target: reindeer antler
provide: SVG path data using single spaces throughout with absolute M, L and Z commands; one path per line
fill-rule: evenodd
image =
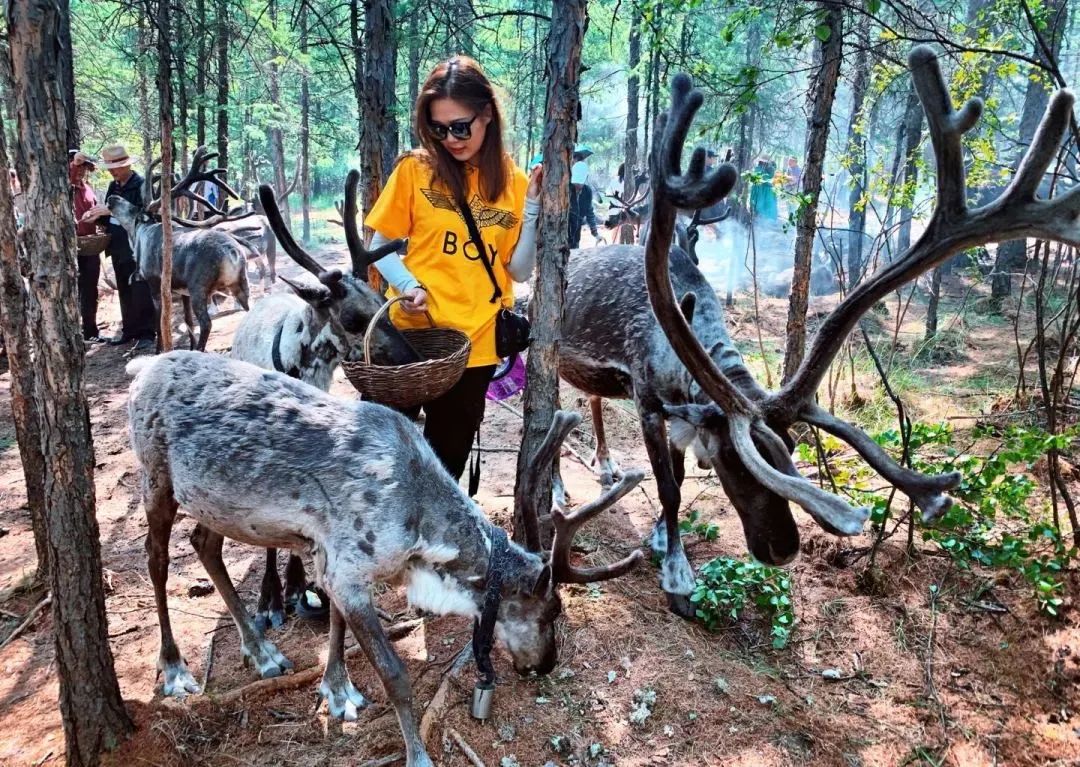
M 259 186 L 259 197 L 272 230 L 288 255 L 301 266 L 322 280 L 323 276 L 330 274 L 308 253 L 295 241 L 280 212 L 273 189 L 267 183 Z
M 646 281 L 651 304 L 659 322 L 677 355 L 705 392 L 725 413 L 734 448 L 747 469 L 765 488 L 800 505 L 823 525 L 837 532 L 850 535 L 858 532 L 869 515 L 867 508 L 853 508 L 837 496 L 827 493 L 798 475 L 784 450 L 771 443 L 767 451 L 786 471 L 778 471 L 760 453 L 752 434 L 769 443 L 781 439 L 764 424 L 759 407 L 721 372 L 694 334 L 679 309 L 672 287 L 668 264 L 668 245 L 671 241 L 677 207 L 699 209 L 716 203 L 732 189 L 738 176 L 734 168 L 726 162 L 710 174 L 705 171 L 705 151 L 699 148 L 694 151 L 686 174 L 680 173 L 682 147 L 695 114 L 703 100 L 700 92 L 693 90 L 690 78 L 681 73 L 673 80 L 671 111 L 658 119 L 656 134 L 660 138 L 652 159 L 654 208 L 651 228 L 646 248 Z
M 345 198 L 342 213 L 346 239 L 353 267 L 353 276 L 362 281 L 367 282 L 367 270 L 369 266 L 390 253 L 399 252 L 407 242 L 402 239 L 395 239 L 372 251 L 367 250 L 357 228 L 357 190 L 360 178 L 360 172 L 354 169 L 347 174 L 345 193 Z
M 171 187 L 172 198 L 185 197 L 194 201 L 210 211 L 215 215 L 202 221 L 195 221 L 176 216 L 170 217 L 174 224 L 195 228 L 208 228 L 227 220 L 239 220 L 256 214 L 252 211 L 231 215 L 223 209 L 215 206 L 203 196 L 193 191 L 192 187 L 198 182 L 205 181 L 214 183 L 227 194 L 236 199 L 241 199 L 239 194 L 229 186 L 225 179 L 226 169 L 219 167 L 208 171 L 206 167 L 210 161 L 219 155 L 215 152 L 211 153 L 205 146 L 199 146 L 195 152 L 187 174 Z M 153 171 L 161 162 L 159 157 L 151 162 L 144 181 L 144 198 L 147 202 L 144 210 L 149 214 L 154 214 L 160 209 L 160 197 L 154 197 L 154 181 L 160 181 L 160 176 L 155 176 Z

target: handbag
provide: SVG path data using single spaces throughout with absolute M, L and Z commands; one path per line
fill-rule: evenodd
M 531 327 L 528 318 L 502 306 L 496 315 L 495 326 L 495 352 L 501 358 L 507 358 L 526 349 L 531 341 L 530 335 Z M 458 206 L 465 221 L 471 239 L 494 289 L 490 303 L 496 303 L 503 295 L 487 257 L 487 251 L 469 206 L 460 195 L 456 194 Z

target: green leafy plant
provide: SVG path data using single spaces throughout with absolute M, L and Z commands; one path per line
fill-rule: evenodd
M 680 535 L 695 534 L 706 541 L 714 541 L 719 535 L 719 526 L 715 523 L 711 521 L 703 521 L 700 517 L 699 513 L 696 509 L 691 509 L 686 519 L 680 521 L 679 526 Z
M 705 564 L 699 571 L 694 591 L 690 598 L 696 607 L 696 616 L 712 631 L 732 620 L 736 620 L 751 606 L 757 607 L 771 623 L 772 646 L 779 650 L 788 644 L 795 621 L 791 595 L 791 581 L 787 571 L 752 561 L 718 557 Z

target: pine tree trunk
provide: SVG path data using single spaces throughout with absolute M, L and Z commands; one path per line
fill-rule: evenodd
M 852 105 L 848 128 L 847 153 L 850 163 L 851 185 L 848 202 L 849 216 L 847 284 L 850 291 L 861 279 L 864 271 L 863 250 L 866 216 L 863 201 L 866 179 L 866 132 L 861 123 L 863 119 L 863 106 L 870 79 L 869 38 L 869 17 L 861 17 L 859 23 L 851 89 Z
M 311 202 L 310 154 L 310 109 L 309 72 L 306 60 L 308 51 L 308 20 L 306 3 L 301 3 L 299 14 L 300 38 L 300 50 L 305 60 L 301 73 L 301 125 L 300 132 L 301 198 L 303 223 L 302 238 L 305 243 L 310 242 L 311 232 L 310 212 Z
M 268 68 L 268 89 L 270 101 L 274 108 L 274 114 L 267 132 L 274 186 L 278 205 L 286 225 L 291 229 L 291 207 L 288 200 L 289 179 L 286 175 L 282 127 L 281 122 L 284 116 L 280 90 L 280 72 L 278 62 L 281 52 L 273 43 L 270 50 L 270 62 Z M 268 13 L 271 25 L 276 30 L 278 21 L 276 0 L 268 0 Z
M 938 312 L 944 266 L 940 265 L 933 270 L 927 312 L 925 327 L 924 341 L 929 342 L 937 335 L 938 321 Z
M 34 386 L 33 362 L 28 328 L 26 322 L 29 298 L 24 285 L 21 266 L 27 260 L 16 231 L 13 200 L 10 185 L 0 183 L 0 327 L 3 331 L 10 375 L 11 407 L 26 487 L 27 503 L 30 512 L 36 552 L 37 566 L 34 583 L 45 584 L 49 581 L 48 537 L 45 522 L 44 494 L 45 468 Z M 0 167 L 12 167 L 7 154 L 5 128 L 0 120 Z
M 98 525 L 95 516 L 94 460 L 88 407 L 83 390 L 85 352 L 76 302 L 75 227 L 67 178 L 66 121 L 59 86 L 60 78 L 55 46 L 60 21 L 58 6 L 49 0 L 13 0 L 5 6 L 17 116 L 17 163 L 26 188 L 26 222 L 22 235 L 32 276 L 28 315 L 35 355 L 34 381 L 45 464 L 45 509 L 49 543 L 53 625 L 60 684 L 60 709 L 64 725 L 67 765 L 97 765 L 101 749 L 114 747 L 132 727 L 121 698 L 109 645 L 103 588 Z
M 419 3 L 415 3 L 409 15 L 408 79 L 410 138 L 410 145 L 413 149 L 419 146 L 418 137 L 416 131 L 414 110 L 410 107 L 416 103 L 419 93 L 420 42 L 419 35 L 419 17 L 424 12 Z
M 196 68 L 196 146 L 206 146 L 206 95 L 208 52 L 206 44 L 207 31 L 206 0 L 196 0 L 195 13 L 197 49 Z
M 364 59 L 363 42 L 360 36 L 359 10 L 360 6 L 359 0 L 353 0 L 349 3 L 350 13 L 350 34 L 353 56 L 353 79 L 354 93 L 357 105 L 357 117 L 358 137 L 363 136 L 364 110 L 364 95 L 363 91 L 364 75 Z
M 186 173 L 188 166 L 189 148 L 188 144 L 189 130 L 189 97 L 186 61 L 187 41 L 185 35 L 185 26 L 183 22 L 183 5 L 178 1 L 172 10 L 172 17 L 180 20 L 170 31 L 170 36 L 175 38 L 174 55 L 176 66 L 175 91 L 177 98 L 177 114 L 179 121 L 180 134 L 179 161 L 181 174 Z M 186 199 L 182 202 L 191 202 Z
M 57 43 L 60 62 L 59 74 L 61 91 L 67 124 L 66 144 L 68 149 L 81 148 L 81 133 L 77 118 L 77 110 L 73 66 L 73 48 L 71 34 L 70 0 L 57 0 L 60 23 Z
M 918 184 L 918 166 L 917 162 L 921 139 L 924 114 L 914 89 L 910 91 L 905 115 L 904 128 L 905 163 L 904 178 L 905 194 L 901 205 L 897 239 L 897 258 L 910 247 L 914 199 Z
M 162 231 L 161 275 L 159 305 L 159 346 L 164 353 L 173 349 L 172 328 L 172 297 L 173 245 L 171 180 L 173 176 L 173 141 L 171 63 L 170 47 L 171 39 L 170 0 L 157 0 L 158 57 L 157 85 L 159 93 L 159 117 L 161 128 L 161 165 L 162 179 L 160 197 L 161 201 L 160 212 Z
M 840 4 L 831 0 L 822 0 L 818 4 L 824 15 L 822 23 L 828 26 L 830 33 L 827 41 L 818 40 L 815 46 L 814 62 L 815 68 L 808 94 L 808 108 L 810 112 L 801 193 L 809 197 L 798 217 L 792 282 L 786 331 L 786 343 L 782 381 L 787 382 L 794 375 L 803 358 L 806 334 L 806 316 L 808 305 L 812 252 L 816 227 L 817 208 L 822 182 L 824 162 L 833 103 L 840 70 L 842 42 L 843 9 Z
M 530 309 L 532 316 L 532 339 L 527 362 L 527 385 L 524 396 L 524 433 L 517 460 L 517 485 L 515 489 L 514 539 L 534 552 L 550 546 L 551 529 L 549 516 L 552 489 L 550 472 L 541 470 L 533 498 L 523 498 L 521 480 L 530 467 L 533 456 L 551 425 L 558 401 L 558 368 L 559 342 L 569 248 L 568 237 L 569 179 L 572 149 L 576 140 L 580 69 L 583 41 L 588 22 L 585 0 L 562 0 L 554 3 L 547 47 L 547 112 L 545 121 L 544 168 L 538 236 L 537 273 Z M 526 520 L 529 510 L 544 514 L 542 520 Z M 534 540 L 529 531 L 539 528 L 539 538 Z
M 629 48 L 627 90 L 627 109 L 624 157 L 623 200 L 632 200 L 636 192 L 635 171 L 638 161 L 638 138 L 640 77 L 637 70 L 640 65 L 641 53 L 641 25 L 642 17 L 639 9 L 636 5 L 632 7 L 628 44 Z
M 364 215 L 371 209 L 391 169 L 396 152 L 396 122 L 392 113 L 395 85 L 395 47 L 393 41 L 393 11 L 392 0 L 365 0 L 365 42 L 362 126 L 360 137 L 361 185 L 362 203 Z
M 149 92 L 147 69 L 147 62 L 151 60 L 150 54 L 152 36 L 147 21 L 141 14 L 138 21 L 137 42 L 138 57 L 136 63 L 138 102 L 140 121 L 140 131 L 142 142 L 143 167 L 148 167 L 152 159 L 152 153 L 153 133 L 150 126 L 151 122 Z
M 227 170 L 229 166 L 229 121 L 228 106 L 229 84 L 229 11 L 228 0 L 217 0 L 216 16 L 217 84 L 217 138 L 218 166 Z M 229 196 L 222 194 L 219 199 L 219 207 L 227 211 L 229 204 Z

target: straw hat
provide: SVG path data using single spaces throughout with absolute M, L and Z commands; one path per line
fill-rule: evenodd
M 105 169 L 112 169 L 134 165 L 135 160 L 129 156 L 127 151 L 123 145 L 119 144 L 115 144 L 105 147 L 102 151 L 102 162 L 101 166 Z
M 94 158 L 81 151 L 76 151 L 71 158 L 71 165 L 76 166 L 87 165 L 92 170 L 96 170 L 98 163 L 98 161 Z

